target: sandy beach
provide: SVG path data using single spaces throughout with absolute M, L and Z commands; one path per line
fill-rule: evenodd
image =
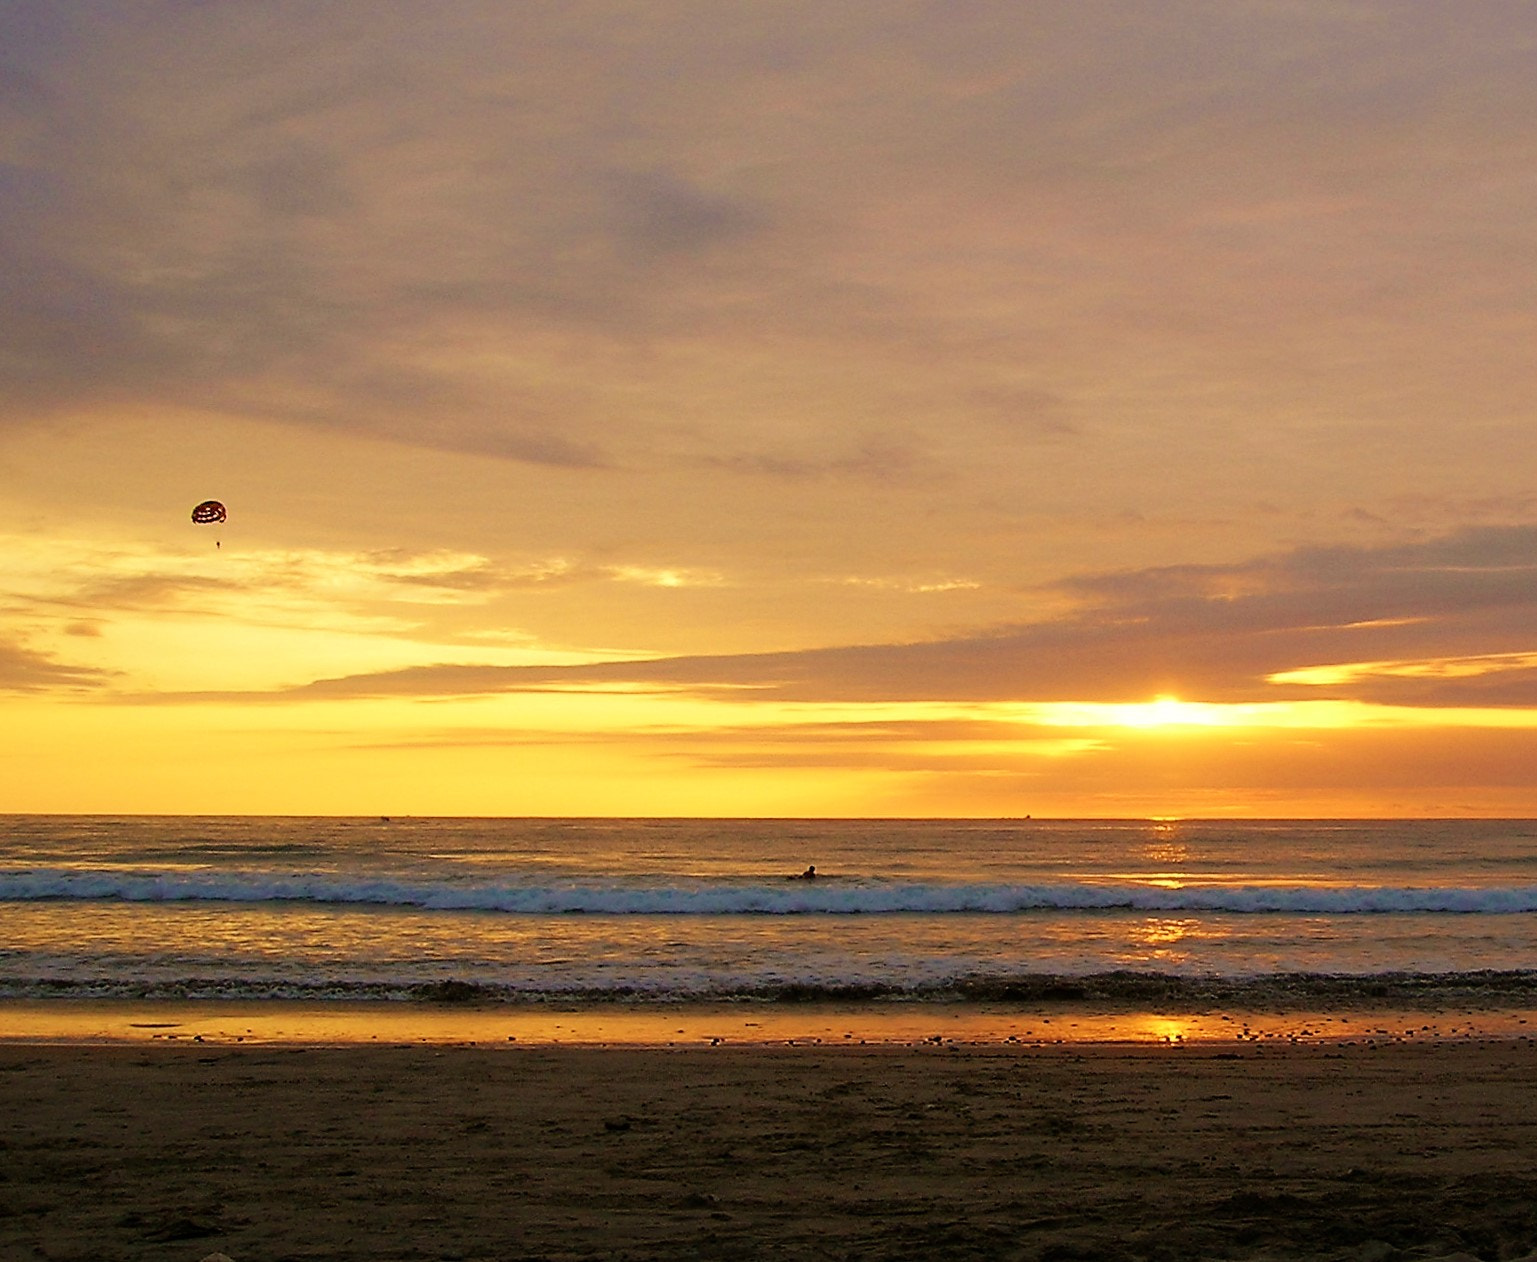
M 1537 1246 L 1537 1043 L 1513 1039 L 1247 1044 L 618 1047 L 205 1045 L 185 1042 L 0 1046 L 0 1257 L 74 1262 L 143 1259 L 195 1262 L 217 1251 L 239 1262 L 282 1259 L 746 1258 L 1350 1258 L 1527 1258 Z

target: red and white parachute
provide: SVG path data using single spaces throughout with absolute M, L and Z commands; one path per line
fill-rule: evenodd
M 202 525 L 224 523 L 227 519 L 227 511 L 223 503 L 216 500 L 206 500 L 196 505 L 191 512 L 191 520 L 195 523 Z M 221 541 L 216 539 L 215 544 L 218 549 L 221 545 Z

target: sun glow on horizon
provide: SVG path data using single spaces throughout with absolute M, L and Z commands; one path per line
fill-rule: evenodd
M 1161 695 L 1150 701 L 1122 703 L 1086 702 L 1041 703 L 1030 707 L 1032 720 L 1048 726 L 1078 726 L 1147 729 L 1184 727 L 1203 728 L 1272 725 L 1266 721 L 1274 717 L 1274 704 L 1188 702 L 1171 695 Z
M 1185 702 L 1171 695 L 1161 695 L 1150 702 L 1114 707 L 1112 722 L 1120 726 L 1135 727 L 1200 726 L 1230 726 L 1235 717 L 1223 707 L 1207 703 Z
M 1520 707 L 1443 707 L 1392 705 L 1352 700 L 1248 702 L 1184 702 L 1168 696 L 1149 702 L 1133 703 L 1080 702 L 1045 702 L 997 707 L 1011 711 L 1017 721 L 1048 727 L 1116 728 L 1134 730 L 1255 729 L 1323 730 L 1380 728 L 1491 728 L 1520 729 L 1537 727 L 1537 713 Z

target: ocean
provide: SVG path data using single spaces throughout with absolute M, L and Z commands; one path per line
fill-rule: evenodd
M 1096 998 L 1135 1002 L 1332 1004 L 1342 996 L 1457 995 L 1461 1001 L 1535 1004 L 1537 977 L 1537 821 L 397 819 L 10 816 L 0 820 L 0 999 L 401 1001 L 662 1005 L 687 1002 L 889 1001 L 915 1004 Z

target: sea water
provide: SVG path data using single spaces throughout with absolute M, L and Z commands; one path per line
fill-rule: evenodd
M 881 998 L 916 1002 L 1090 992 L 1102 995 L 1287 993 L 1324 998 L 1340 988 L 1537 988 L 1537 821 L 1079 821 L 245 818 L 0 816 L 0 997 L 352 1001 L 439 997 L 583 1003 Z

